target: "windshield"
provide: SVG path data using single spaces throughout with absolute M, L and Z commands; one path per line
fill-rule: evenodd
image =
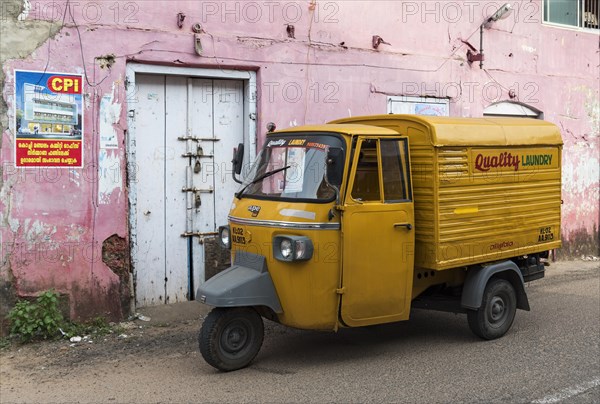
M 325 176 L 327 168 L 327 153 L 330 147 L 342 147 L 343 140 L 333 135 L 320 135 L 301 133 L 287 135 L 269 136 L 264 147 L 237 194 L 238 197 L 251 197 L 261 199 L 283 199 L 330 201 L 335 198 L 336 192 L 325 180 Z

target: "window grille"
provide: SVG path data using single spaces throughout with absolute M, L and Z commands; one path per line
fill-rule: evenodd
M 544 22 L 582 28 L 599 30 L 599 20 L 600 0 L 543 0 L 544 11 L 543 9 Z

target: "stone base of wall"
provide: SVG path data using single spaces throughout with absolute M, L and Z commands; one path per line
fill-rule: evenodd
M 591 234 L 584 229 L 572 232 L 568 236 L 562 235 L 562 247 L 555 252 L 558 259 L 570 260 L 573 259 L 587 259 L 590 257 L 600 257 L 600 240 L 599 229 L 594 228 Z

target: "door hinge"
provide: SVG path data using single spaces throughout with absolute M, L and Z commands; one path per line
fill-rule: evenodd
M 345 206 L 343 205 L 335 205 L 335 209 L 338 211 L 343 211 L 345 210 Z
M 342 295 L 346 292 L 346 288 L 344 287 L 336 289 L 336 294 Z

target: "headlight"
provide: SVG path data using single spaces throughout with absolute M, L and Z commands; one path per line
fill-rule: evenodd
M 295 255 L 295 259 L 302 259 L 304 256 L 306 252 L 306 244 L 304 240 L 297 240 L 296 243 L 296 247 L 294 257 Z
M 312 258 L 314 248 L 310 238 L 299 236 L 276 236 L 273 240 L 273 252 L 274 258 L 283 261 L 304 261 Z
M 287 239 L 282 239 L 280 243 L 280 251 L 283 258 L 287 259 L 291 257 L 292 253 L 292 244 L 291 240 Z
M 222 246 L 223 247 L 229 249 L 231 248 L 231 243 L 230 230 L 229 226 L 220 226 L 219 229 L 219 240 Z

